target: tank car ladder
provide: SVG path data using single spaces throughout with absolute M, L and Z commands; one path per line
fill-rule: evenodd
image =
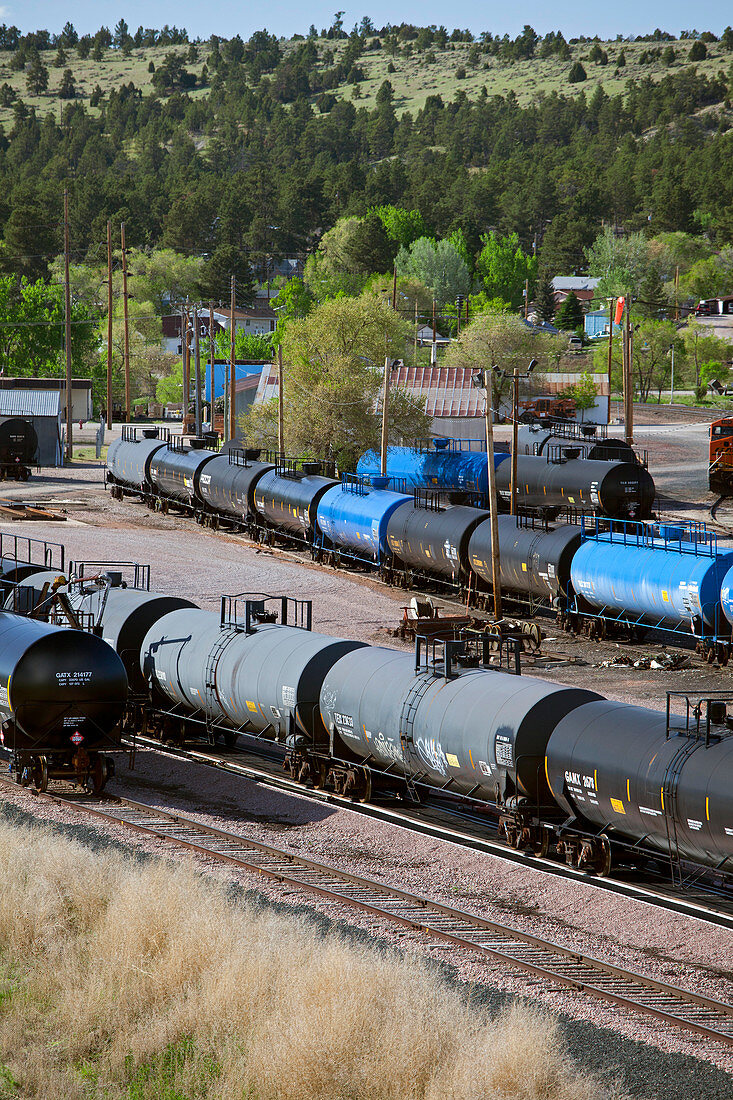
M 400 728 L 399 733 L 404 765 L 404 777 L 409 799 L 418 804 L 421 800 L 415 782 L 420 773 L 413 774 L 412 770 L 410 746 L 414 745 L 414 720 L 422 700 L 435 677 L 429 673 L 423 672 L 422 678 L 412 685 L 403 704 L 400 720 Z
M 667 765 L 662 784 L 662 792 L 663 814 L 668 846 L 670 868 L 673 884 L 681 886 L 683 880 L 682 869 L 682 862 L 680 858 L 677 831 L 677 784 L 685 762 L 699 744 L 697 740 L 691 737 L 680 746 Z
M 220 635 L 216 643 L 208 654 L 205 672 L 205 689 L 204 710 L 205 726 L 208 743 L 213 746 L 216 742 L 214 711 L 218 701 L 216 686 L 216 672 L 221 656 L 231 640 L 235 632 L 230 631 Z

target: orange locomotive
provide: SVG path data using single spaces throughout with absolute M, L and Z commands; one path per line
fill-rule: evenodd
M 710 490 L 723 496 L 733 496 L 733 418 L 724 418 L 710 423 L 709 450 L 709 467 L 708 474 Z

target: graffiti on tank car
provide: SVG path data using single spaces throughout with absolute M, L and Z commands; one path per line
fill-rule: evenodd
M 421 738 L 416 741 L 416 746 L 417 752 L 420 758 L 428 767 L 442 775 L 447 775 L 447 769 L 448 763 L 444 752 L 440 743 L 433 739 Z
M 367 734 L 371 738 L 374 751 L 379 754 L 382 758 L 387 758 L 396 762 L 403 762 L 403 756 L 401 747 L 392 740 L 386 737 L 381 730 L 374 734 Z

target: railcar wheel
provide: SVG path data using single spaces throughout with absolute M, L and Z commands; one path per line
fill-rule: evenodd
M 595 868 L 596 872 L 599 877 L 607 877 L 610 873 L 612 865 L 612 853 L 610 841 L 606 834 L 602 834 L 599 838 L 599 849 L 595 864 Z
M 36 757 L 33 763 L 32 770 L 32 777 L 34 785 L 38 791 L 42 793 L 46 791 L 48 786 L 48 765 L 46 757 Z
M 107 759 L 98 753 L 90 770 L 90 777 L 92 790 L 94 794 L 99 794 L 104 788 L 109 777 L 109 765 Z

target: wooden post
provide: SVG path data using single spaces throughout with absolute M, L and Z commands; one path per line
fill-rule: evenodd
M 64 250 L 65 332 L 66 388 L 66 461 L 70 462 L 73 457 L 73 431 L 72 427 L 73 409 L 72 374 L 71 319 L 70 271 L 69 204 L 68 189 L 64 189 Z
M 436 302 L 433 298 L 432 309 L 432 341 L 430 362 L 432 367 L 433 363 L 437 364 L 437 347 L 436 343 L 437 337 L 436 306 Z
M 502 618 L 498 518 L 494 451 L 492 369 L 490 367 L 483 370 L 486 401 L 485 417 L 486 427 L 487 461 L 492 557 L 492 582 L 494 606 L 494 617 L 497 622 Z
M 529 301 L 529 281 L 528 277 L 525 281 L 525 302 L 524 315 L 525 321 L 528 317 Z
M 519 379 L 518 370 L 515 365 L 513 372 L 512 385 L 512 444 L 511 467 L 511 497 L 510 514 L 515 516 L 516 512 L 517 480 L 517 459 L 518 437 L 518 385 Z
M 284 440 L 284 376 L 282 346 L 278 344 L 278 449 L 280 459 L 284 459 L 285 455 Z
M 393 311 L 397 309 L 396 303 L 397 287 L 397 276 L 396 265 L 394 265 L 393 272 L 393 286 L 392 301 L 392 305 Z
M 675 321 L 679 320 L 678 294 L 679 292 L 679 265 L 677 265 L 675 269 L 674 283 L 675 295 Z
M 195 383 L 195 423 L 194 428 L 196 437 L 200 437 L 202 431 L 201 400 L 201 375 L 200 352 L 199 309 L 197 304 L 194 308 L 194 361 Z
M 414 351 L 414 364 L 417 368 L 418 360 L 418 305 L 417 298 L 416 296 L 415 305 L 415 316 L 414 320 L 415 326 Z
M 607 365 L 609 394 L 608 399 L 608 414 L 607 421 L 610 425 L 611 417 L 612 369 L 613 337 L 613 330 L 615 307 L 615 298 L 609 299 L 609 332 L 608 361 Z
M 108 293 L 107 298 L 108 302 L 107 351 L 107 369 L 106 390 L 107 412 L 107 427 L 111 430 L 113 422 L 112 411 L 112 353 L 113 331 L 112 315 L 113 307 L 112 260 L 112 242 L 111 223 L 108 219 L 107 226 L 107 254 L 108 276 Z
M 125 391 L 125 408 L 126 422 L 131 423 L 130 365 L 129 350 L 129 329 L 128 306 L 127 263 L 125 225 L 124 221 L 121 225 L 121 240 L 123 275 L 123 298 L 124 320 L 124 369 Z
M 380 466 L 382 475 L 386 477 L 387 471 L 388 424 L 389 389 L 390 383 L 391 359 L 387 356 L 385 358 L 383 388 L 382 405 L 381 450 L 381 462 Z
M 235 318 L 236 278 L 233 273 L 231 277 L 230 296 L 230 381 L 229 385 L 230 397 L 229 409 L 230 427 L 229 435 L 231 440 L 236 440 L 236 400 L 235 377 L 235 343 L 236 335 Z

